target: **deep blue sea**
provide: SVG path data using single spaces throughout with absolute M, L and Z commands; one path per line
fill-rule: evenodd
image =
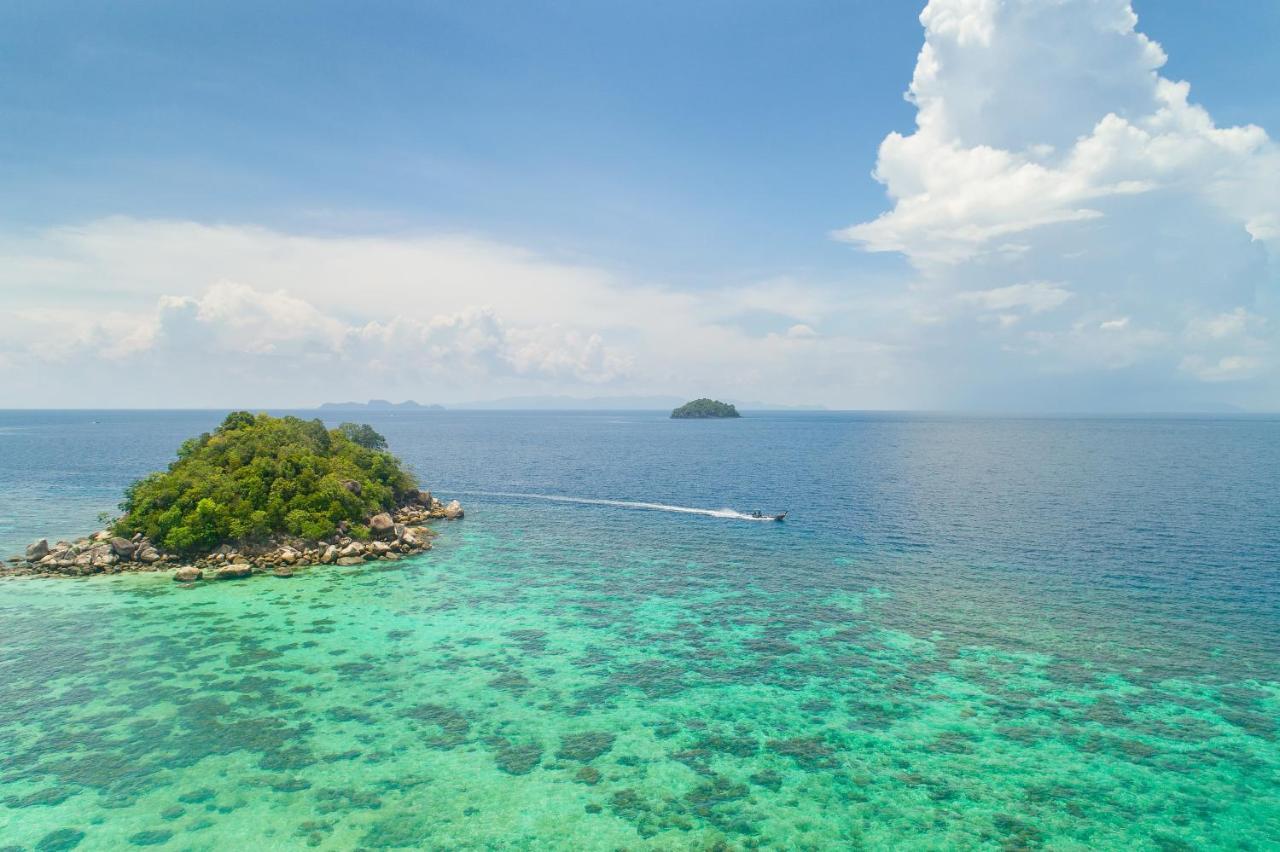
M 673 421 L 658 413 L 346 413 L 325 419 L 370 422 L 438 497 L 463 501 L 467 519 L 442 525 L 435 550 L 390 569 L 318 567 L 288 581 L 268 577 L 185 588 L 154 575 L 0 581 L 0 843 L 27 849 L 422 848 L 849 848 L 1280 849 L 1280 417 L 998 417 L 831 413 L 751 413 L 736 421 Z M 181 440 L 216 426 L 226 412 L 0 412 L 0 555 L 35 540 L 88 534 L 133 479 L 167 464 Z M 743 519 L 753 509 L 791 512 L 784 524 Z

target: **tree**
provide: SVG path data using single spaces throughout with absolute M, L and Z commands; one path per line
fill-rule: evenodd
M 347 422 L 340 425 L 338 429 L 347 439 L 367 449 L 378 451 L 387 450 L 387 443 L 385 437 L 366 424 L 358 424 Z
M 386 439 L 367 425 L 348 423 L 330 431 L 321 421 L 234 412 L 213 432 L 184 442 L 168 471 L 154 473 L 130 485 L 120 506 L 125 514 L 114 526 L 117 533 L 126 537 L 140 532 L 162 547 L 181 553 L 211 549 L 225 542 L 244 542 L 283 532 L 318 541 L 332 535 L 343 520 L 355 531 L 363 531 L 366 518 L 401 504 L 417 486 L 413 478 L 386 449 Z M 358 490 L 346 486 L 350 482 L 358 483 Z
M 701 398 L 682 405 L 673 411 L 671 417 L 677 419 L 734 418 L 741 416 L 734 405 L 707 398 Z
M 237 429 L 252 427 L 256 423 L 256 418 L 252 413 L 245 411 L 235 411 L 228 414 L 219 428 L 219 431 L 231 431 Z

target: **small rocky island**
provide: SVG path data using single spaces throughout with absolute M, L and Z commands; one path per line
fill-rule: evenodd
M 738 418 L 740 415 L 735 406 L 731 404 L 707 398 L 701 398 L 685 404 L 673 410 L 670 416 L 674 419 Z
M 422 524 L 431 519 L 462 519 L 464 512 L 457 500 L 445 505 L 424 491 L 386 448 L 386 439 L 367 425 L 346 423 L 331 431 L 320 421 L 241 412 L 232 412 L 216 430 L 184 442 L 168 470 L 145 477 L 126 489 L 121 517 L 93 535 L 73 541 L 38 541 L 0 567 L 0 574 L 70 576 L 137 571 L 173 571 L 175 580 L 232 579 L 267 572 L 286 578 L 298 567 L 320 564 L 355 565 L 378 560 L 392 561 L 430 549 L 434 532 Z

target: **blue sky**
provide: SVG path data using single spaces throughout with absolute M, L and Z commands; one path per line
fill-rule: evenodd
M 577 253 L 663 274 L 786 267 L 796 262 L 838 265 L 850 253 L 825 239 L 827 230 L 879 210 L 883 194 L 867 174 L 885 126 L 909 128 L 913 112 L 900 96 L 919 45 L 919 25 L 910 6 L 875 3 L 710 3 L 582 4 L 396 3 L 353 16 L 348 5 L 274 4 L 266 15 L 261 4 L 126 4 L 127 13 L 32 4 L 29 18 L 6 30 L 3 67 L 7 121 L 22 130 L 5 140 L 6 178 L 21 190 L 6 196 L 5 216 L 17 224 L 117 214 L 243 220 L 303 229 L 427 227 L 484 232 L 551 251 Z
M 715 390 L 746 397 L 858 406 L 1008 406 L 1068 374 L 1079 406 L 1116 407 L 1138 386 L 1152 390 L 1146 406 L 1260 406 L 1275 387 L 1269 341 L 1251 340 L 1248 353 L 1168 354 L 1165 366 L 1240 358 L 1261 365 L 1245 383 L 1211 381 L 1211 388 L 1135 363 L 1014 369 L 1007 397 L 989 385 L 997 341 L 972 352 L 961 328 L 931 339 L 875 332 L 921 309 L 902 300 L 939 276 L 919 247 L 898 250 L 892 238 L 833 240 L 833 232 L 875 219 L 895 206 L 872 173 L 887 134 L 912 134 L 918 109 L 904 98 L 925 36 L 917 2 L 718 2 L 699 3 L 375 3 L 174 4 L 161 2 L 8 4 L 0 13 L 0 185 L 0 221 L 11 262 L 0 271 L 13 311 L 36 321 L 76 307 L 164 313 L 163 299 L 201 301 L 213 286 L 287 295 L 306 305 L 276 302 L 274 319 L 315 309 L 328 328 L 287 357 L 312 361 L 343 332 L 325 322 L 387 325 L 395 315 L 354 307 L 303 280 L 246 262 L 202 276 L 207 240 L 189 254 L 140 260 L 146 273 L 120 266 L 119 253 L 146 251 L 146 227 L 242 228 L 281 239 L 306 238 L 318 253 L 337 245 L 377 253 L 377 241 L 463 241 L 449 249 L 546 267 L 569 278 L 586 271 L 633 297 L 652 286 L 673 302 L 735 288 L 762 288 L 809 307 L 792 311 L 765 293 L 723 313 L 690 306 L 715 331 L 844 341 L 823 352 L 822 379 L 798 389 L 780 374 L 722 381 L 724 364 L 710 363 L 685 387 L 681 368 L 645 374 L 653 337 L 625 316 L 543 317 L 509 307 L 504 291 L 417 318 L 431 329 L 492 322 L 480 335 L 577 336 L 578 350 L 537 353 L 503 376 L 466 361 L 466 386 L 429 373 L 368 378 L 350 344 L 335 343 L 350 395 L 452 399 L 516 392 L 625 393 Z M 1280 7 L 1273 2 L 1134 2 L 1139 30 L 1164 48 L 1163 78 L 1192 82 L 1191 96 L 1221 128 L 1252 124 L 1274 133 L 1280 124 L 1274 81 L 1280 78 Z M 56 359 L 39 361 L 52 403 L 81 392 L 70 376 L 119 332 L 106 330 Z M 414 276 L 373 263 L 386 280 L 421 282 L 408 301 L 429 302 L 455 267 L 430 253 L 413 256 Z M 56 237 L 70 227 L 117 239 L 113 267 Z M 250 403 L 306 402 L 320 389 L 255 384 Z M 1260 306 L 1212 299 L 1203 318 L 1188 308 L 1175 320 L 1184 326 L 1241 309 L 1264 320 Z M 207 404 L 231 404 L 244 382 L 212 378 Z M 80 269 L 55 281 L 20 259 L 34 257 Z M 1248 258 L 1238 264 L 1260 289 L 1274 284 L 1274 274 Z M 962 273 L 948 276 L 947 299 L 978 286 Z M 874 358 L 880 380 L 840 378 Z M 1027 37 L 1010 22 L 987 50 Z M 960 348 L 969 373 L 940 379 Z M 1100 98 L 1089 119 L 1126 109 Z M 219 312 L 192 303 L 197 325 Z M 284 359 L 287 349 L 269 340 L 258 348 Z M 140 342 L 107 358 L 138 359 Z M 8 364 L 33 366 L 22 352 L 8 353 Z M 1060 129 L 1073 138 L 1091 131 L 1084 124 Z M 613 370 L 590 360 L 614 351 Z M 1068 281 L 1070 307 L 1086 301 Z M 232 298 L 228 315 L 253 310 Z

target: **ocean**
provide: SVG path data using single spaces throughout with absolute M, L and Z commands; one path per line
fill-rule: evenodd
M 905 414 L 753 413 L 733 421 L 673 421 L 656 412 L 336 412 L 325 419 L 369 421 L 438 497 L 463 501 L 466 520 L 442 523 L 435 550 L 404 562 L 181 587 L 162 575 L 0 580 L 0 847 L 28 849 L 853 849 L 1264 849 L 1280 847 L 1280 417 L 990 417 Z M 167 464 L 182 439 L 214 427 L 226 412 L 9 412 L 0 412 L 0 554 L 8 556 L 36 538 L 91 533 L 131 480 Z M 745 518 L 752 510 L 791 512 L 783 524 Z

